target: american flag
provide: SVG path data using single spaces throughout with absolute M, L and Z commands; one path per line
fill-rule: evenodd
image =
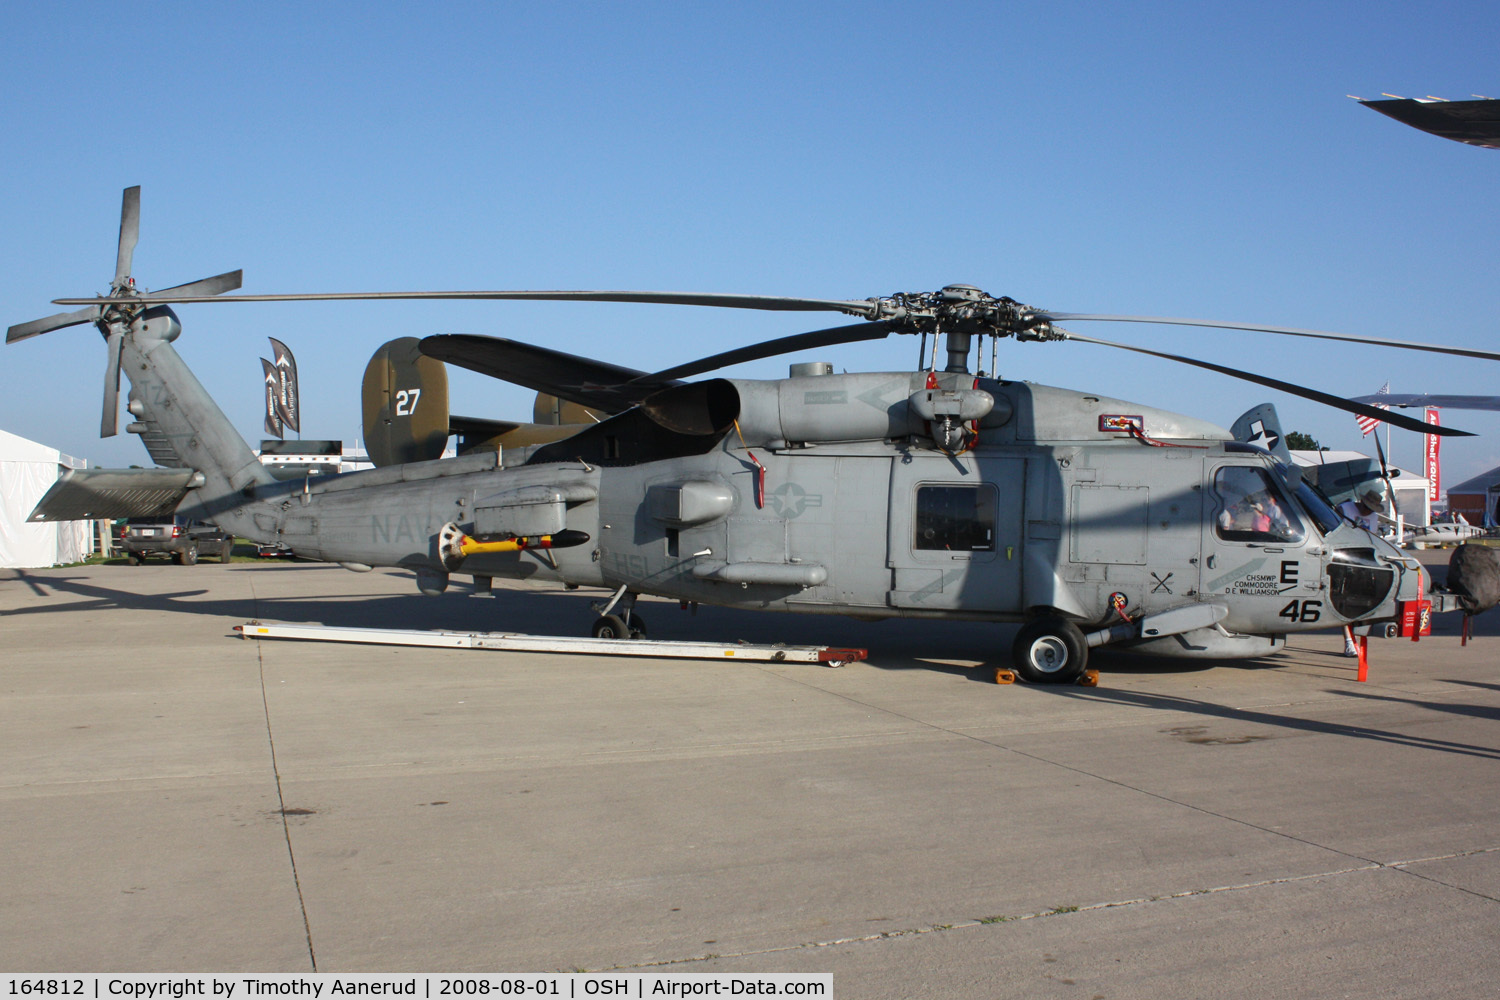
M 1355 418 L 1363 436 L 1367 436 L 1381 421 L 1373 417 L 1357 414 Z M 1377 391 L 1374 395 L 1388 395 L 1390 386 L 1387 380 Z M 1388 409 L 1387 404 L 1374 404 L 1381 409 Z

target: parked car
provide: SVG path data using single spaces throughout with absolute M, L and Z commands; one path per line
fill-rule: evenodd
M 127 523 L 121 543 L 132 565 L 141 565 L 149 556 L 158 555 L 169 556 L 178 564 L 191 565 L 197 562 L 200 556 L 216 556 L 224 563 L 230 562 L 234 543 L 232 536 L 208 522 L 192 521 L 178 517 L 131 518 Z
M 296 558 L 294 551 L 284 543 L 278 542 L 255 542 L 256 556 L 262 558 L 281 558 L 292 559 Z

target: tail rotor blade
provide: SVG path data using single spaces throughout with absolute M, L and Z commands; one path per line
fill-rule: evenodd
M 100 312 L 98 306 L 89 306 L 73 312 L 56 314 L 52 316 L 12 326 L 7 330 L 6 343 L 12 343 L 58 329 L 95 321 L 99 318 Z
M 113 329 L 107 338 L 108 350 L 107 368 L 105 377 L 103 409 L 101 423 L 101 437 L 111 437 L 117 433 L 119 385 L 121 364 L 121 352 L 123 341 L 123 333 L 118 329 Z
M 140 185 L 125 189 L 123 196 L 115 281 L 118 283 L 130 275 L 133 257 L 133 252 L 138 241 L 140 212 Z

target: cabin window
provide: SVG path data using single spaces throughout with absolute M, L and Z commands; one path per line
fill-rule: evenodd
M 1299 543 L 1305 536 L 1305 531 L 1293 507 L 1273 484 L 1266 469 L 1246 466 L 1227 466 L 1217 469 L 1214 479 L 1214 491 L 1217 498 L 1216 533 L 1223 540 L 1259 543 Z
M 913 547 L 918 550 L 966 551 L 995 551 L 996 494 L 990 487 L 946 486 L 922 486 L 917 489 Z

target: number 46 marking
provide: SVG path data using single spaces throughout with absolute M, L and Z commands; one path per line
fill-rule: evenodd
M 409 390 L 398 390 L 395 395 L 396 401 L 395 416 L 413 416 L 421 393 L 421 388 Z
M 1278 617 L 1286 618 L 1293 622 L 1310 623 L 1317 622 L 1321 616 L 1321 600 L 1308 600 L 1299 601 L 1293 600 L 1279 612 Z

